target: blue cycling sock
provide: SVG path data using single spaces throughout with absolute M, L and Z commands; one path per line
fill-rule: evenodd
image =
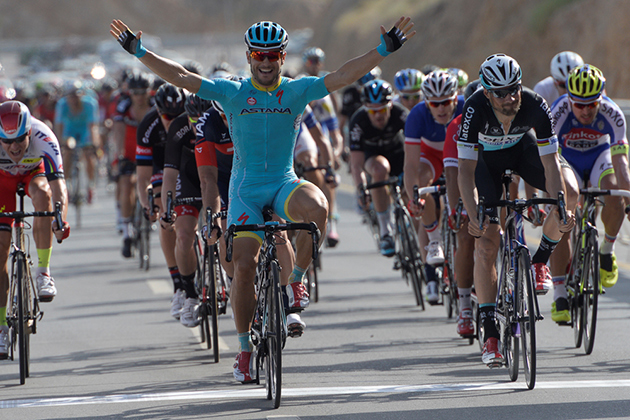
M 253 348 L 253 345 L 251 341 L 251 333 L 250 331 L 242 333 L 238 333 L 239 347 L 241 352 L 242 351 L 247 351 L 251 352 Z
M 290 276 L 289 277 L 289 281 L 290 285 L 291 283 L 302 282 L 306 270 L 302 269 L 299 267 L 295 266 Z

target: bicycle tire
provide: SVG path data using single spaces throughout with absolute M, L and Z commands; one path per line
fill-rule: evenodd
M 378 251 L 380 252 L 380 227 L 377 216 L 376 211 L 371 206 L 370 209 L 365 213 L 364 218 L 364 223 L 368 224 L 372 237 L 375 242 Z
M 201 343 L 207 343 L 207 348 L 210 349 L 211 344 L 209 341 L 210 333 L 208 316 L 209 312 L 208 292 L 209 288 L 210 264 L 208 260 L 209 248 L 208 244 L 204 242 L 204 253 L 202 265 L 204 270 L 201 270 L 201 277 L 196 277 L 195 285 L 197 292 L 201 298 L 199 309 Z
M 18 351 L 20 380 L 20 384 L 25 384 L 26 379 L 29 375 L 29 353 L 28 320 L 28 304 L 25 295 L 27 285 L 26 282 L 26 275 L 24 257 L 18 254 L 14 263 L 15 273 L 14 281 L 17 281 L 17 295 L 18 317 Z
M 150 267 L 150 242 L 151 222 L 143 216 L 142 225 L 140 236 L 141 246 L 140 258 L 142 259 L 142 264 L 145 271 L 148 271 Z
M 521 337 L 523 365 L 526 383 L 530 390 L 535 387 L 537 362 L 536 357 L 536 310 L 534 304 L 534 291 L 530 257 L 528 251 L 524 248 L 519 250 L 518 261 L 518 297 L 516 300 L 516 305 Z
M 442 287 L 444 290 L 444 304 L 448 320 L 452 318 L 453 314 L 458 315 L 459 313 L 459 300 L 457 287 L 454 272 L 454 258 L 455 238 L 453 233 L 450 229 L 447 221 L 444 221 L 442 226 L 443 232 L 443 239 L 445 254 L 445 260 L 442 269 Z
M 73 199 L 71 200 L 75 207 L 75 223 L 77 228 L 81 228 L 81 209 L 83 202 L 83 197 L 81 189 L 81 175 L 80 164 L 77 160 L 77 156 L 73 157 L 74 162 L 72 169 L 72 182 L 71 180 L 73 194 L 72 195 Z
M 403 272 L 411 283 L 414 294 L 416 300 L 416 304 L 425 310 L 424 300 L 422 292 L 423 278 L 424 278 L 423 271 L 424 267 L 421 261 L 421 256 L 418 243 L 417 235 L 413 224 L 410 217 L 404 210 L 399 208 L 397 211 L 397 217 L 401 248 L 399 258 Z
M 591 354 L 593 350 L 596 330 L 599 289 L 600 280 L 599 271 L 599 255 L 596 232 L 594 229 L 589 231 L 585 253 L 584 263 L 582 271 L 582 278 L 580 290 L 582 298 L 581 314 L 583 330 L 582 334 L 583 338 L 584 350 L 587 355 Z
M 218 321 L 217 287 L 217 281 L 220 275 L 220 270 L 221 270 L 218 253 L 215 245 L 210 248 L 210 257 L 208 260 L 210 264 L 209 271 L 210 275 L 208 278 L 208 296 L 210 300 L 209 305 L 211 320 L 211 328 L 210 335 L 208 335 L 208 348 L 212 347 L 213 350 L 214 362 L 218 364 L 220 359 L 219 348 Z
M 276 261 L 271 261 L 270 266 L 269 293 L 265 302 L 266 306 L 267 335 L 266 340 L 267 354 L 265 360 L 265 380 L 268 400 L 273 400 L 274 404 L 274 408 L 278 408 L 281 400 L 282 368 L 282 344 L 283 324 L 281 310 L 280 279 L 279 274 L 279 268 Z

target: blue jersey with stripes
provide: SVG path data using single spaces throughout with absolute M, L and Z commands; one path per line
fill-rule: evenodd
M 304 110 L 308 103 L 330 94 L 325 86 L 323 77 L 306 77 L 296 80 L 281 77 L 275 86 L 267 88 L 260 86 L 250 78 L 240 81 L 234 81 L 223 79 L 204 79 L 197 94 L 201 98 L 215 100 L 221 103 L 227 118 L 234 146 L 233 172 L 246 168 L 248 172 L 285 173 L 293 170 L 293 150 Z
M 423 143 L 432 148 L 438 150 L 443 150 L 446 131 L 448 124 L 439 124 L 432 115 L 428 105 L 426 101 L 422 101 L 411 109 L 407 118 L 405 128 L 405 143 L 419 145 Z M 458 98 L 457 106 L 453 113 L 451 121 L 456 117 L 461 114 L 464 104 L 464 98 L 461 94 Z

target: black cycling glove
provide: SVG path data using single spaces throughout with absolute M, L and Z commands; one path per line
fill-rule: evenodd
M 402 30 L 394 26 L 390 31 L 385 34 L 386 35 L 381 34 L 381 44 L 377 47 L 377 51 L 381 56 L 385 57 L 399 49 L 407 40 L 405 35 Z
M 140 39 L 136 37 L 134 33 L 128 29 L 118 37 L 118 41 L 125 50 L 129 53 L 137 57 L 137 58 L 141 58 L 145 54 L 147 50 L 143 47 Z

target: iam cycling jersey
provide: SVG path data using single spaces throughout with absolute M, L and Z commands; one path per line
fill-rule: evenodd
M 29 146 L 20 162 L 14 162 L 5 151 L 4 148 L 0 148 L 0 174 L 3 176 L 20 176 L 28 174 L 34 170 L 38 170 L 42 164 L 48 180 L 63 178 L 63 164 L 58 141 L 51 129 L 44 123 L 32 117 L 32 129 Z
M 458 154 L 460 159 L 477 160 L 480 145 L 484 152 L 500 151 L 515 146 L 531 128 L 535 131 L 539 153 L 541 156 L 558 152 L 558 141 L 552 127 L 549 107 L 542 97 L 524 86 L 521 93 L 521 105 L 511 124 L 507 133 L 505 133 L 502 125 L 497 119 L 488 99 L 484 94 L 484 90 L 479 90 L 470 96 L 466 102 L 464 108 L 458 143 Z
M 120 96 L 116 103 L 116 109 L 112 119 L 116 122 L 125 124 L 124 145 L 124 150 L 123 154 L 124 158 L 131 162 L 136 162 L 136 138 L 138 123 L 131 114 L 131 105 L 132 107 L 131 99 L 127 96 Z M 134 169 L 129 173 L 133 173 Z
M 217 184 L 221 200 L 221 211 L 227 210 L 229 202 L 228 192 L 229 186 L 229 180 L 231 173 L 234 149 L 229 130 L 220 113 L 212 107 L 199 118 L 195 127 L 197 135 L 195 149 L 195 157 L 197 166 L 212 166 L 217 168 L 218 172 Z
M 228 219 L 229 224 L 239 221 L 241 224 L 262 222 L 262 208 L 266 205 L 272 205 L 277 215 L 288 220 L 294 220 L 288 213 L 287 203 L 289 198 L 297 188 L 305 182 L 297 179 L 293 170 L 293 152 L 304 109 L 309 102 L 323 97 L 329 94 L 324 82 L 324 78 L 306 77 L 296 80 L 281 77 L 276 86 L 268 88 L 260 86 L 250 78 L 239 81 L 232 81 L 224 79 L 203 79 L 197 95 L 202 98 L 219 101 L 225 112 L 234 145 L 234 156 L 232 174 L 230 182 L 230 205 Z M 254 235 L 261 240 L 262 235 Z
M 179 172 L 176 185 L 175 198 L 201 198 L 201 193 L 200 182 L 195 157 L 195 145 L 196 137 L 194 132 L 188 121 L 188 114 L 183 114 L 173 120 L 168 130 L 167 139 L 165 150 L 164 168 L 172 168 Z M 187 215 L 198 217 L 201 206 L 201 202 L 187 205 L 176 206 L 175 210 L 178 216 Z
M 55 124 L 63 124 L 62 140 L 71 137 L 75 138 L 78 147 L 82 147 L 87 146 L 92 144 L 91 131 L 91 124 L 99 124 L 99 112 L 98 101 L 88 94 L 78 97 L 81 104 L 81 110 L 77 114 L 73 113 L 67 101 L 67 97 L 61 98 L 57 103 L 55 113 Z
M 628 153 L 628 141 L 626 135 L 626 121 L 623 113 L 619 106 L 606 96 L 602 98 L 599 109 L 592 123 L 588 125 L 582 125 L 572 112 L 570 101 L 567 95 L 563 95 L 555 102 L 551 111 L 553 120 L 553 126 L 558 136 L 562 156 L 569 162 L 580 179 L 584 178 L 585 174 L 589 174 L 592 185 L 599 186 L 600 179 L 605 175 L 613 172 L 611 156 Z

